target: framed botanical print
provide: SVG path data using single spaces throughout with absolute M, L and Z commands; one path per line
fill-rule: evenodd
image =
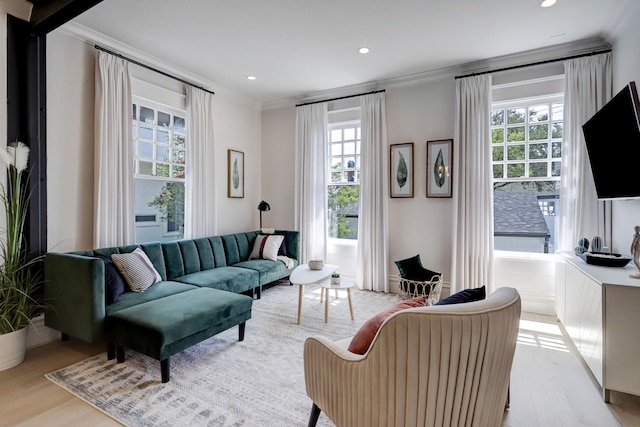
M 427 192 L 426 196 L 432 198 L 452 198 L 452 192 L 453 166 L 452 139 L 440 140 L 427 141 L 427 154 L 426 158 L 427 168 Z
M 414 142 L 410 142 L 390 145 L 390 156 L 389 160 L 390 168 L 390 198 L 410 198 L 414 197 L 414 158 L 413 154 Z
M 244 198 L 244 152 L 228 149 L 228 198 Z

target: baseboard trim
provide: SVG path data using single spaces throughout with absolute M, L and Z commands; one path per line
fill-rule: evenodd
M 44 314 L 41 314 L 32 320 L 27 336 L 27 349 L 37 347 L 60 339 L 60 332 L 44 325 Z

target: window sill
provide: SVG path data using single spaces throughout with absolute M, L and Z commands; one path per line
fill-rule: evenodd
M 357 245 L 357 240 L 353 239 L 328 238 L 327 241 L 328 245 L 335 246 L 349 246 L 356 247 Z
M 509 260 L 507 259 L 518 260 L 546 261 L 556 261 L 559 259 L 557 254 L 556 254 L 525 252 L 506 251 L 494 250 L 494 259 L 502 259 Z

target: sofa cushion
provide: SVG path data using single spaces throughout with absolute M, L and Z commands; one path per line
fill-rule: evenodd
M 197 289 L 196 286 L 186 284 L 178 282 L 162 281 L 155 284 L 142 293 L 136 292 L 124 292 L 117 301 L 106 307 L 106 314 L 112 313 L 129 307 L 183 292 Z
M 142 292 L 153 284 L 163 280 L 145 253 L 140 248 L 136 248 L 133 252 L 124 254 L 114 254 L 110 256 L 121 273 L 132 291 L 137 292 Z
M 109 315 L 106 320 L 107 336 L 114 342 L 160 360 L 164 359 L 209 337 L 247 320 L 251 317 L 252 298 L 245 296 L 213 289 L 199 288 L 123 309 Z
M 378 314 L 366 321 L 358 331 L 349 344 L 348 351 L 359 354 L 363 354 L 367 352 L 371 344 L 379 329 L 386 319 L 397 312 L 409 308 L 422 307 L 426 305 L 427 297 L 425 296 L 420 296 L 415 298 L 402 301 L 398 303 L 386 310 Z
M 282 261 L 275 261 L 259 259 L 251 260 L 240 262 L 234 265 L 234 267 L 238 267 L 246 269 L 256 270 L 259 274 L 260 280 L 260 286 L 269 283 L 287 276 L 291 273 L 292 269 L 288 269 Z M 296 265 L 294 260 L 294 262 L 294 268 Z
M 103 255 L 96 256 L 104 262 L 105 284 L 105 298 L 106 304 L 111 304 L 117 301 L 120 296 L 125 292 L 126 286 L 125 281 L 117 267 L 113 262 L 111 258 Z
M 189 274 L 173 279 L 176 281 L 201 287 L 208 287 L 236 293 L 241 293 L 249 290 L 259 285 L 259 274 L 256 270 L 234 267 L 221 267 Z
M 163 252 L 161 244 L 158 241 L 153 243 L 147 243 L 139 245 L 145 253 L 151 261 L 157 271 L 160 275 L 162 280 L 167 280 L 166 273 L 166 266 Z
M 265 259 L 275 261 L 277 260 L 278 252 L 281 245 L 284 240 L 284 236 L 280 235 L 258 235 L 255 240 L 253 249 L 249 257 L 250 260 L 255 259 Z
M 477 288 L 465 289 L 454 294 L 436 303 L 435 305 L 443 305 L 463 303 L 472 302 L 482 300 L 486 298 L 486 290 L 484 286 Z

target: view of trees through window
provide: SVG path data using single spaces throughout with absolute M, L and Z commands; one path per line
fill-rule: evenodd
M 344 239 L 357 239 L 359 200 L 361 131 L 359 122 L 350 122 L 352 123 L 329 124 L 329 160 L 328 207 L 329 237 Z
M 535 252 L 553 252 L 556 243 L 557 217 L 559 207 L 564 105 L 561 97 L 555 97 L 530 101 L 520 101 L 493 105 L 491 116 L 492 152 L 492 160 L 494 187 L 495 249 Z M 532 244 L 535 238 L 541 243 Z M 497 192 L 512 193 L 501 195 Z
M 135 190 L 136 242 L 171 240 L 184 237 L 184 209 L 186 154 L 186 113 L 146 101 L 136 100 L 133 105 L 132 116 L 133 147 L 135 162 Z

